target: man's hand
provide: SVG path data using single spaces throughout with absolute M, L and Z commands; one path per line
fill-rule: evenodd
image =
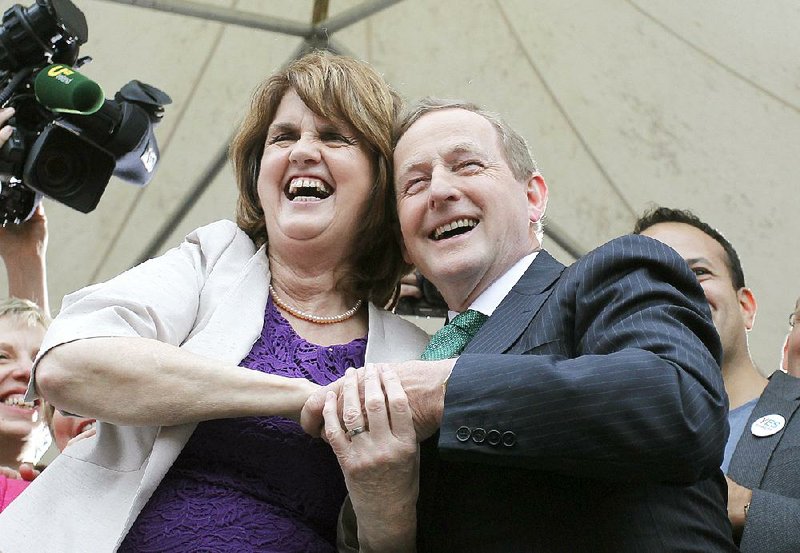
M 391 369 L 398 375 L 410 406 L 417 438 L 420 442 L 434 434 L 441 424 L 444 406 L 445 384 L 455 364 L 456 358 L 438 361 L 410 361 L 402 363 L 375 365 L 378 370 Z M 332 391 L 336 396 L 341 398 L 342 378 L 311 395 L 303 408 L 301 415 L 301 423 L 306 432 L 314 436 L 320 436 L 323 423 L 323 412 L 328 391 Z M 357 371 L 360 392 L 363 398 L 364 367 Z
M 420 299 L 424 296 L 416 272 L 412 271 L 402 277 L 401 281 L 400 298 L 407 297 L 411 297 L 416 299 Z
M 745 505 L 749 505 L 752 500 L 752 490 L 740 485 L 727 476 L 726 479 L 728 486 L 728 514 L 733 530 L 734 537 L 738 543 L 741 537 L 746 522 L 745 511 Z
M 421 442 L 434 434 L 440 428 L 443 415 L 446 383 L 455 365 L 456 359 L 448 359 L 437 361 L 412 361 L 391 365 L 400 378 L 401 383 L 408 399 L 412 414 L 417 440 Z

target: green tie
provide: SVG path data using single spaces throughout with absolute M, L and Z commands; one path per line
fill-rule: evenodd
M 434 334 L 421 357 L 422 360 L 438 360 L 447 359 L 458 356 L 488 318 L 485 314 L 470 309 L 458 315 L 450 322 Z

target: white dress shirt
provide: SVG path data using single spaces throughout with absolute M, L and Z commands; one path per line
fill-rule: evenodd
M 485 290 L 476 299 L 469 307 L 469 309 L 475 310 L 488 316 L 491 316 L 495 310 L 527 270 L 538 254 L 538 250 L 522 258 L 497 279 Z M 452 321 L 459 313 L 455 311 L 448 311 L 448 320 Z

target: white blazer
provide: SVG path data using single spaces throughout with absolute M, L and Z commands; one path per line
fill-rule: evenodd
M 38 359 L 57 345 L 85 338 L 105 336 L 140 336 L 159 340 L 234 366 L 246 356 L 261 333 L 270 279 L 268 261 L 263 248 L 257 250 L 248 236 L 231 221 L 218 221 L 192 232 L 181 245 L 158 258 L 143 263 L 105 283 L 94 285 L 65 297 L 62 309 L 46 334 Z M 67 448 L 0 516 L 0 551 L 7 553 L 38 551 L 69 552 L 114 552 L 191 435 L 197 424 L 155 427 L 120 426 L 102 422 L 97 425 L 97 438 L 82 440 Z M 369 304 L 369 325 L 366 362 L 395 362 L 418 358 L 428 342 L 428 335 L 414 325 L 393 314 Z M 35 364 L 28 395 L 34 396 Z M 170 390 L 164 390 L 164 401 L 169 401 Z

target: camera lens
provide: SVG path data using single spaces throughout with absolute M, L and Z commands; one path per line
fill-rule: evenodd
M 50 124 L 40 135 L 32 147 L 24 169 L 23 181 L 30 187 L 74 209 L 87 213 L 96 207 L 110 178 L 116 162 L 112 155 L 89 141 L 70 131 L 55 124 Z
M 42 159 L 39 164 L 39 170 L 41 173 L 41 178 L 49 184 L 50 194 L 70 194 L 71 188 L 75 188 L 75 183 L 79 183 L 84 180 L 86 173 L 85 163 L 78 157 L 55 150 L 49 150 L 45 159 Z

